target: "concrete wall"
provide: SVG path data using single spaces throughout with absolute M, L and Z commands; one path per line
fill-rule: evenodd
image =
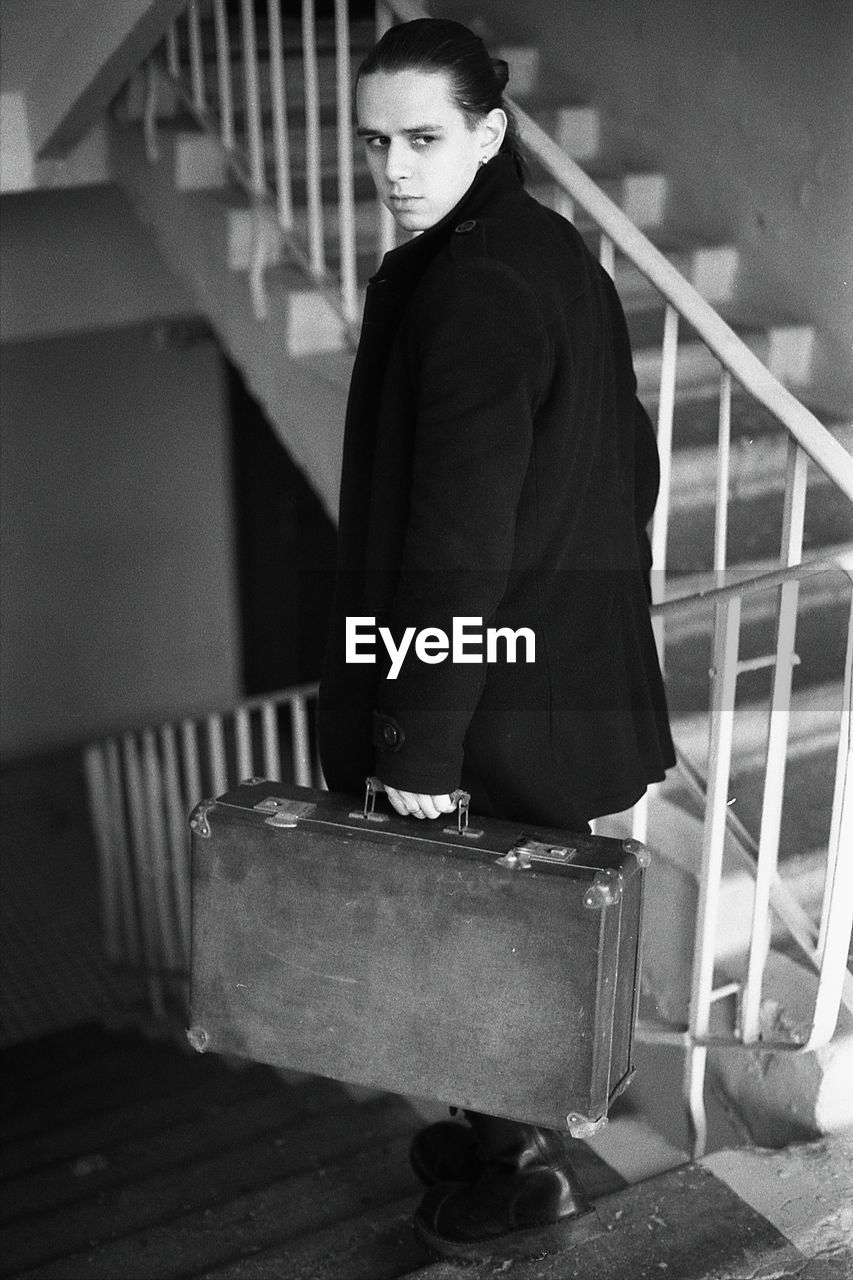
M 154 722 L 188 708 L 226 706 L 238 692 L 238 649 L 224 375 L 218 348 L 209 340 L 184 349 L 152 345 L 150 327 L 144 326 L 8 344 L 0 348 L 0 484 L 0 613 L 2 636 L 0 745 L 6 756 L 21 757 L 87 738 L 114 727 Z
M 820 333 L 817 375 L 826 398 L 849 410 L 853 404 L 853 6 L 848 0 L 572 0 L 567 4 L 549 0 L 436 0 L 431 11 L 468 20 L 479 17 L 498 40 L 533 39 L 540 45 L 549 95 L 565 91 L 588 98 L 603 110 L 610 139 L 618 150 L 660 165 L 673 180 L 670 223 L 735 240 L 743 256 L 739 292 L 743 308 L 769 305 L 778 312 L 812 320 Z
M 0 341 L 4 342 L 132 324 L 137 322 L 195 315 L 196 307 L 183 285 L 167 270 L 152 235 L 142 227 L 124 197 L 114 186 L 8 194 L 0 197 L 0 281 Z

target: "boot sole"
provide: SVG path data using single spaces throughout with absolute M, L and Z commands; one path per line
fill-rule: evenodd
M 591 1208 L 583 1213 L 566 1218 L 555 1224 L 513 1231 L 502 1236 L 482 1241 L 458 1241 L 444 1238 L 432 1232 L 415 1217 L 414 1230 L 420 1242 L 439 1257 L 475 1262 L 487 1262 L 514 1259 L 543 1257 L 566 1251 L 606 1233 L 595 1209 Z

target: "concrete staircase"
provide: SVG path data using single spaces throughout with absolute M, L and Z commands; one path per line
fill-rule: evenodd
M 4 1050 L 0 1056 L 4 1079 L 0 1275 L 25 1280 L 116 1280 L 170 1280 L 191 1275 L 219 1280 L 481 1280 L 508 1272 L 501 1261 L 469 1267 L 433 1261 L 412 1234 L 410 1219 L 421 1192 L 407 1161 L 408 1142 L 421 1119 L 409 1104 L 393 1095 L 360 1093 L 317 1079 L 283 1079 L 270 1068 L 197 1055 L 162 1033 L 156 1039 L 128 1030 L 84 1026 Z M 571 1155 L 597 1207 L 580 1233 L 567 1228 L 565 1249 L 555 1256 L 514 1261 L 510 1273 L 518 1280 L 614 1280 L 660 1273 L 697 1280 L 745 1275 L 798 1275 L 803 1280 L 842 1280 L 852 1257 L 840 1233 L 849 1166 L 842 1151 L 809 1148 L 799 1165 L 785 1167 L 784 1196 L 804 1187 L 799 1168 L 819 1165 L 825 1184 L 823 1203 L 799 1210 L 796 1231 L 778 1229 L 778 1191 L 757 1212 L 742 1185 L 751 1171 L 729 1156 L 716 1173 L 702 1164 L 621 1170 L 583 1143 L 574 1142 Z

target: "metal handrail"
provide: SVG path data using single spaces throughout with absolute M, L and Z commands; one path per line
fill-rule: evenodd
M 519 105 L 512 104 L 522 127 L 522 138 L 535 157 L 652 284 L 694 330 L 739 384 L 772 412 L 814 462 L 853 502 L 853 459 L 827 428 L 780 382 L 706 300 L 606 194 Z

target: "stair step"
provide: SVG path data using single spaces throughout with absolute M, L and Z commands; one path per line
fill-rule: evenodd
M 843 692 L 840 677 L 805 688 L 793 689 L 789 723 L 789 757 L 791 761 L 804 760 L 834 752 L 837 747 Z M 733 769 L 736 776 L 745 776 L 763 768 L 766 757 L 767 703 L 763 700 L 743 703 L 736 716 L 733 746 Z M 707 717 L 702 715 L 678 715 L 672 718 L 678 741 L 693 762 L 702 768 L 708 753 Z M 816 847 L 810 842 L 799 850 Z
M 210 1158 L 220 1152 L 264 1136 L 284 1132 L 295 1121 L 301 1122 L 318 1111 L 351 1106 L 340 1088 L 325 1082 L 313 1086 L 283 1090 L 272 1072 L 265 1088 L 250 1094 L 238 1091 L 229 1104 L 225 1099 L 213 1106 L 201 1125 L 195 1115 L 185 1116 L 153 1133 L 128 1137 L 110 1146 L 108 1156 L 97 1150 L 93 1156 L 96 1165 L 82 1177 L 77 1166 L 63 1161 L 4 1180 L 3 1211 L 8 1220 L 79 1200 L 81 1194 L 98 1195 L 132 1180 L 139 1180 L 157 1172 L 183 1167 L 190 1160 Z
M 570 157 L 579 162 L 585 162 L 600 159 L 603 148 L 601 111 L 587 104 L 561 104 L 552 106 L 530 107 L 529 113 L 543 129 L 550 134 Z
M 29 1280 L 54 1280 L 73 1275 L 167 1280 L 184 1275 L 301 1277 L 327 1275 L 335 1280 L 400 1276 L 426 1265 L 428 1257 L 410 1233 L 410 1216 L 422 1192 L 408 1163 L 408 1145 L 420 1119 L 407 1102 L 375 1091 L 357 1091 L 359 1101 L 339 1085 L 316 1078 L 285 1085 L 270 1069 L 254 1066 L 235 1072 L 218 1059 L 198 1057 L 212 1072 L 205 1087 L 186 1094 L 187 1111 L 176 1114 L 176 1099 L 167 1099 L 159 1111 L 141 1107 L 131 1136 L 82 1123 L 75 1134 L 63 1133 L 49 1163 L 27 1175 L 3 1179 L 3 1274 L 27 1274 Z M 592 1196 L 605 1196 L 624 1187 L 627 1180 L 589 1144 L 572 1142 L 572 1158 Z M 138 1037 L 135 1079 L 144 1079 L 154 1046 Z M 659 1171 L 661 1139 L 647 1134 L 643 1141 L 659 1153 L 652 1166 Z M 103 1046 L 93 1035 L 93 1066 L 97 1068 Z M 637 1148 L 642 1124 L 632 1121 L 632 1145 Z M 175 1066 L 183 1062 L 184 1052 L 173 1044 Z M 157 1129 L 143 1131 L 153 1118 Z M 117 1062 L 123 1085 L 126 1070 Z
M 68 1264 L 76 1262 L 88 1280 L 113 1280 L 118 1275 L 124 1280 L 165 1280 L 240 1260 L 266 1246 L 274 1246 L 337 1226 L 364 1211 L 381 1214 L 387 1202 L 398 1205 L 401 1194 L 415 1192 L 416 1184 L 407 1159 L 409 1135 L 387 1135 L 359 1146 L 343 1141 L 338 1133 L 338 1151 L 328 1144 L 318 1146 L 316 1158 L 288 1176 L 270 1168 L 252 1181 L 243 1168 L 222 1176 L 219 1186 L 204 1186 L 200 1178 L 193 1179 L 194 1203 L 174 1204 L 174 1217 L 162 1212 L 143 1228 L 131 1227 L 104 1239 L 94 1249 L 86 1242 L 70 1256 L 28 1274 L 30 1280 L 69 1275 Z M 129 1197 L 137 1192 L 135 1187 L 127 1189 Z
M 371 1167 L 371 1152 L 411 1126 L 411 1110 L 399 1100 L 384 1096 L 378 1101 L 355 1106 L 350 1100 L 335 1108 L 325 1107 L 294 1120 L 290 1100 L 291 1122 L 286 1128 L 274 1111 L 265 1126 L 258 1117 L 259 1134 L 216 1150 L 217 1136 L 204 1134 L 195 1145 L 199 1152 L 177 1164 L 161 1163 L 140 1150 L 138 1168 L 122 1169 L 123 1181 L 98 1192 L 98 1182 L 110 1172 L 95 1166 L 88 1177 L 81 1178 L 78 1202 L 45 1209 L 9 1224 L 2 1235 L 6 1265 L 20 1270 L 86 1250 L 93 1239 L 112 1240 L 149 1231 L 159 1223 L 193 1210 L 218 1204 L 357 1154 L 365 1171 Z M 291 1208 L 290 1191 L 280 1186 L 278 1202 Z M 310 1176 L 314 1184 L 309 1201 L 317 1199 L 316 1172 Z M 361 1191 L 363 1175 L 354 1182 Z
M 92 1116 L 111 1109 L 137 1097 L 153 1097 L 159 1090 L 181 1089 L 198 1079 L 203 1070 L 194 1054 L 175 1051 L 175 1046 L 155 1043 L 147 1060 L 145 1078 L 141 1081 L 134 1076 L 134 1065 L 138 1057 L 138 1046 L 128 1044 L 104 1061 L 96 1061 L 88 1073 L 83 1063 L 68 1073 L 67 1081 L 54 1077 L 48 1085 L 19 1083 L 13 1088 L 10 1111 L 3 1118 L 4 1137 L 7 1141 L 55 1129 L 85 1116 Z M 38 1097 L 38 1107 L 33 1107 L 33 1099 Z
M 292 1280 L 327 1277 L 331 1280 L 395 1280 L 429 1264 L 430 1255 L 417 1240 L 411 1228 L 412 1217 L 421 1197 L 420 1191 L 374 1207 L 351 1217 L 320 1228 L 298 1238 L 283 1241 L 199 1272 L 197 1280 Z
M 829 586 L 810 600 L 806 591 L 798 617 L 797 643 L 795 649 L 800 661 L 794 676 L 795 688 L 809 688 L 839 677 L 843 667 L 846 620 L 849 615 L 849 602 L 843 602 L 837 579 L 835 586 Z M 698 711 L 706 713 L 709 703 L 710 688 L 709 671 L 712 647 L 710 618 L 706 615 L 703 626 L 697 617 L 691 632 L 667 636 L 666 667 L 667 696 L 671 713 L 678 716 Z M 775 622 L 768 608 L 766 615 L 750 616 L 742 627 L 741 657 L 745 660 L 772 654 L 775 650 Z M 738 697 L 744 703 L 770 697 L 772 673 L 768 670 L 742 672 L 738 680 Z
M 768 560 L 778 557 L 783 508 L 782 486 L 734 496 L 728 505 L 729 564 L 733 565 L 745 562 Z M 671 513 L 667 565 L 668 573 L 682 575 L 711 570 L 713 562 L 714 515 L 711 506 L 704 503 L 694 508 L 683 502 Z M 815 490 L 818 499 L 806 503 L 804 549 L 807 554 L 825 547 L 849 541 L 851 534 L 851 509 L 849 500 L 835 486 L 819 484 Z
M 767 433 L 754 437 L 739 433 L 733 440 L 730 452 L 729 495 L 731 500 L 742 501 L 770 493 L 781 493 L 786 485 L 788 450 L 788 435 L 780 427 L 773 434 Z M 672 463 L 671 510 L 713 505 L 716 499 L 717 444 L 686 444 L 682 441 L 679 447 L 674 449 Z M 808 478 L 809 492 L 832 484 L 820 469 L 811 465 Z M 836 424 L 833 434 L 853 453 L 853 427 Z M 853 513 L 850 515 L 849 536 L 853 537 Z M 815 496 L 813 501 L 821 501 L 822 497 Z
M 663 243 L 655 244 L 683 277 L 711 304 L 718 308 L 733 301 L 741 256 L 735 246 L 723 244 L 714 245 L 708 244 L 680 245 Z M 649 300 L 658 304 L 661 296 L 637 265 L 617 254 L 613 277 L 623 305 L 628 310 L 641 307 Z M 597 236 L 592 250 L 597 253 Z
M 838 735 L 843 693 L 840 678 L 794 690 L 789 725 L 785 791 L 779 853 L 781 878 L 794 890 L 802 906 L 817 920 L 820 915 L 838 747 Z M 759 833 L 764 780 L 768 719 L 768 698 L 766 688 L 762 699 L 740 702 L 733 722 L 734 738 L 729 794 L 734 812 L 756 839 Z M 708 733 L 707 715 L 699 709 L 690 714 L 674 714 L 673 735 L 678 746 L 702 773 L 707 769 Z M 749 936 L 751 901 L 737 877 L 728 889 L 729 949 L 742 955 Z M 695 803 L 675 774 L 666 789 L 673 802 L 691 810 Z
M 256 216 L 254 210 L 242 203 L 234 203 L 229 207 L 227 232 L 229 265 L 232 270 L 245 270 L 250 266 L 256 229 Z M 356 253 L 359 260 L 359 279 L 366 280 L 378 267 L 376 243 L 377 206 L 375 201 L 357 203 L 354 208 L 355 242 Z M 266 258 L 267 263 L 277 263 L 287 260 L 287 249 L 273 209 L 267 209 L 263 218 L 263 233 L 267 249 Z M 337 205 L 326 206 L 323 223 L 325 252 L 328 268 L 336 272 L 340 264 Z M 307 254 L 308 236 L 308 218 L 305 206 L 294 209 L 293 235 Z
M 674 408 L 673 435 L 675 447 L 702 447 L 715 444 L 718 438 L 719 410 L 719 378 L 706 386 L 692 389 L 677 397 Z M 787 433 L 775 415 L 752 396 L 741 390 L 734 383 L 731 400 L 731 437 L 733 446 L 738 442 L 761 444 L 765 437 Z M 806 405 L 834 434 L 842 436 L 846 425 L 817 405 Z M 644 404 L 655 422 L 659 398 L 657 392 L 644 395 Z
M 762 328 L 758 321 L 740 322 L 735 318 L 732 326 L 748 347 L 784 385 L 795 389 L 809 385 L 815 332 L 811 326 L 792 322 L 768 323 Z M 627 317 L 634 355 L 634 365 L 638 381 L 638 393 L 643 399 L 659 392 L 662 365 L 661 348 L 663 325 L 663 309 L 637 311 L 628 310 Z M 695 392 L 700 389 L 719 385 L 721 365 L 701 340 L 693 340 L 682 332 L 679 339 L 676 385 L 677 394 Z
M 630 170 L 617 172 L 608 169 L 594 177 L 602 189 L 637 226 L 646 231 L 659 227 L 663 221 L 668 197 L 668 179 L 660 172 Z M 528 192 L 545 206 L 559 210 L 562 206 L 562 189 L 550 177 L 534 177 L 527 185 Z M 590 218 L 581 207 L 577 205 L 571 219 L 580 230 L 587 230 L 593 226 Z
M 211 1061 L 209 1070 L 190 1080 L 184 1079 L 182 1088 L 148 1097 L 135 1095 L 106 1110 L 72 1119 L 68 1123 L 6 1141 L 0 1154 L 0 1178 L 16 1177 L 68 1159 L 87 1151 L 102 1153 L 141 1139 L 152 1140 L 154 1135 L 179 1124 L 205 1123 L 225 1106 L 229 1106 L 280 1090 L 281 1078 L 269 1068 L 248 1063 L 241 1069 L 228 1069 Z
M 283 27 L 284 75 L 288 112 L 299 113 L 305 109 L 305 83 L 300 25 L 285 20 Z M 317 30 L 319 99 L 322 108 L 332 108 L 336 101 L 336 62 L 334 26 L 318 19 Z M 238 126 L 243 124 L 246 115 L 244 66 L 239 38 L 240 24 L 232 21 L 230 25 L 231 53 L 230 60 L 233 108 Z M 203 23 L 203 52 L 206 106 L 209 111 L 218 112 L 220 103 L 216 49 L 212 25 Z M 142 70 L 129 79 L 120 104 L 120 119 L 125 123 L 139 122 L 143 119 L 145 96 L 145 74 Z M 350 63 L 352 84 L 364 55 L 375 43 L 375 27 L 372 22 L 355 20 L 350 23 Z M 264 23 L 258 25 L 259 99 L 263 111 L 271 112 L 272 98 L 268 68 L 268 48 Z M 165 120 L 179 116 L 183 110 L 181 99 L 162 79 L 158 88 L 158 118 Z M 262 13 L 259 7 L 255 12 L 260 19 Z M 184 66 L 184 78 L 189 74 Z
M 87 1022 L 71 1032 L 65 1030 L 57 1031 L 34 1041 L 25 1041 L 0 1049 L 5 1079 L 3 1092 L 0 1096 L 0 1114 L 17 1110 L 26 1100 L 41 1096 L 41 1091 L 61 1073 L 62 1083 L 75 1071 L 90 1073 L 96 1063 L 122 1052 L 128 1042 L 136 1038 L 131 1032 L 112 1031 L 97 1023 Z M 37 797 L 32 797 L 32 804 L 36 803 Z
M 351 48 L 367 50 L 375 43 L 375 22 L 373 18 L 353 14 L 349 20 Z M 283 54 L 287 58 L 302 54 L 302 28 L 300 19 L 283 14 L 281 25 Z M 336 47 L 335 22 L 330 13 L 324 14 L 318 12 L 315 19 L 315 36 L 318 53 L 332 53 Z M 259 61 L 268 61 L 269 46 L 267 12 L 265 6 L 257 4 L 255 8 L 255 27 L 256 45 Z M 216 54 L 215 26 L 209 13 L 201 19 L 201 49 L 206 65 L 215 66 Z M 236 65 L 242 67 L 242 25 L 237 14 L 229 13 L 229 38 L 232 57 Z
M 814 687 L 841 678 L 849 603 L 844 596 L 844 585 L 839 576 L 828 575 L 802 585 L 795 650 L 799 661 L 794 673 L 794 689 Z M 708 708 L 709 703 L 712 642 L 712 616 L 708 610 L 698 608 L 688 627 L 678 627 L 679 618 L 667 623 L 666 675 L 668 700 L 671 713 L 677 715 Z M 775 652 L 775 609 L 778 602 L 777 593 L 768 592 L 746 599 L 741 630 L 740 657 L 744 661 L 766 657 Z M 742 703 L 770 697 L 772 671 L 768 669 L 743 671 L 738 677 L 738 697 Z

